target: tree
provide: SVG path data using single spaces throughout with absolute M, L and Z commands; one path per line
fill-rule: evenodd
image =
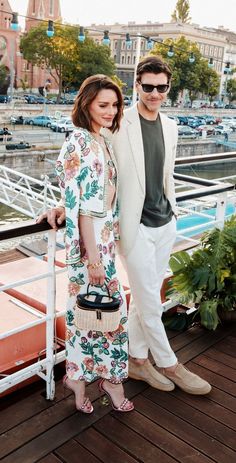
M 227 80 L 227 87 L 226 89 L 229 100 L 229 102 L 236 100 L 236 79 L 232 79 L 234 78 Z
M 196 43 L 189 41 L 183 36 L 173 41 L 172 39 L 168 39 L 161 43 L 156 44 L 152 52 L 151 53 L 155 55 L 161 55 L 168 64 L 172 70 L 173 74 L 170 93 L 168 94 L 173 104 L 177 99 L 180 92 L 184 90 L 188 90 L 191 103 L 200 92 L 208 95 L 210 90 L 214 93 L 213 88 L 218 92 L 219 84 L 219 78 L 215 70 L 209 69 L 207 60 L 203 58 Z M 166 55 L 171 44 L 173 47 L 174 55 L 170 58 Z M 189 59 L 192 52 L 194 58 L 194 62 L 190 64 Z M 209 84 L 211 76 L 211 87 Z
M 189 16 L 190 10 L 189 0 L 178 0 L 174 11 L 171 16 L 172 22 L 177 22 L 179 21 L 183 23 L 190 23 L 190 22 L 192 18 Z
M 54 24 L 54 36 L 50 38 L 46 35 L 47 23 L 43 24 L 35 28 L 30 29 L 28 33 L 21 39 L 20 48 L 24 58 L 33 65 L 36 65 L 42 68 L 46 68 L 58 86 L 59 91 L 58 98 L 59 99 L 63 90 L 63 86 L 67 87 L 73 84 L 81 85 L 82 80 L 89 75 L 97 73 L 104 73 L 110 75 L 114 74 L 115 67 L 114 62 L 111 58 L 109 48 L 103 45 L 96 44 L 92 39 L 88 38 L 82 43 L 78 41 L 79 26 L 75 27 L 67 26 L 57 23 Z
M 209 98 L 210 104 L 218 94 L 219 92 L 220 83 L 220 79 L 218 75 L 215 70 L 205 66 L 206 63 L 204 63 L 204 67 L 203 72 L 201 76 L 201 92 L 209 97 Z
M 7 89 L 9 85 L 9 72 L 8 67 L 7 69 L 5 65 L 0 65 L 0 94 L 7 94 Z
M 113 60 L 110 55 L 110 49 L 108 46 L 95 43 L 93 39 L 86 37 L 85 41 L 77 46 L 77 59 L 79 66 L 76 73 L 72 76 L 71 83 L 74 87 L 79 88 L 84 79 L 94 74 L 103 74 L 107 75 L 111 77 L 115 74 L 115 64 Z

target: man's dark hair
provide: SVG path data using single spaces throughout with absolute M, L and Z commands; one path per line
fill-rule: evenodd
M 160 57 L 154 56 L 148 56 L 139 62 L 137 67 L 136 78 L 137 82 L 138 82 L 142 79 L 141 78 L 144 73 L 152 73 L 156 74 L 163 73 L 167 74 L 168 82 L 171 80 L 172 73 L 169 67 Z

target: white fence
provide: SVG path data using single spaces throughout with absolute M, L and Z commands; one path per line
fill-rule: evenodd
M 56 270 L 55 264 L 56 234 L 52 229 L 48 230 L 48 224 L 33 225 L 26 222 L 13 228 L 3 227 L 0 231 L 0 241 L 9 240 L 13 241 L 24 236 L 48 232 L 48 267 L 47 272 L 30 278 L 18 281 L 13 281 L 9 284 L 0 287 L 0 292 L 31 282 L 44 278 L 47 279 L 47 307 L 46 314 L 42 314 L 38 319 L 22 326 L 16 329 L 7 331 L 0 336 L 0 342 L 16 333 L 21 333 L 31 327 L 46 323 L 46 354 L 44 359 L 36 361 L 31 365 L 21 369 L 0 379 L 0 393 L 1 393 L 27 379 L 37 375 L 45 380 L 46 384 L 46 397 L 51 400 L 53 399 L 55 390 L 54 375 L 54 365 L 65 359 L 65 350 L 56 353 L 54 349 L 55 335 L 55 322 L 56 318 L 66 315 L 64 310 L 56 314 L 55 307 L 56 283 L 56 274 L 67 271 L 65 268 Z M 233 185 L 226 183 L 224 184 L 180 175 L 176 175 L 177 189 L 177 198 L 179 205 L 180 215 L 185 216 L 193 213 L 208 219 L 208 225 L 215 225 L 222 226 L 225 218 L 225 212 L 228 196 L 232 197 Z M 199 232 L 199 226 L 193 226 L 181 231 L 178 238 L 190 240 L 188 241 L 196 243 L 199 241 L 189 235 L 186 239 L 186 233 L 191 235 Z M 214 218 L 206 213 L 203 209 L 206 205 L 208 201 L 209 206 L 216 205 L 216 212 Z M 188 191 L 180 192 L 184 185 L 185 189 L 188 184 Z M 43 192 L 40 197 L 43 199 Z M 24 263 L 27 265 L 27 258 Z

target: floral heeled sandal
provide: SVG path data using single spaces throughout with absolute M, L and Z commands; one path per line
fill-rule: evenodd
M 69 375 L 65 375 L 62 380 L 64 388 L 65 389 L 72 390 L 70 391 L 74 392 L 75 398 L 76 409 L 81 412 L 86 414 L 90 414 L 92 413 L 94 409 L 93 406 L 88 397 L 85 397 L 83 402 L 81 406 L 78 407 L 76 403 L 76 394 L 74 390 L 68 385 L 67 380 L 69 379 L 68 376 Z
M 134 404 L 127 398 L 125 398 L 119 406 L 120 407 L 115 406 L 115 405 L 112 398 L 110 394 L 107 390 L 104 389 L 103 385 L 105 381 L 105 379 L 101 379 L 99 383 L 99 387 L 100 393 L 105 393 L 107 396 L 114 410 L 120 412 L 129 412 L 133 410 L 134 408 Z M 111 383 L 115 384 L 119 384 L 118 382 L 116 383 L 111 381 Z

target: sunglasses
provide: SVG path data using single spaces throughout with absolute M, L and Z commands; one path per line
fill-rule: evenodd
M 149 84 L 145 84 L 141 82 L 139 82 L 142 88 L 142 90 L 146 93 L 151 93 L 155 88 L 158 92 L 159 93 L 166 93 L 169 88 L 169 84 L 161 84 L 156 86 Z

